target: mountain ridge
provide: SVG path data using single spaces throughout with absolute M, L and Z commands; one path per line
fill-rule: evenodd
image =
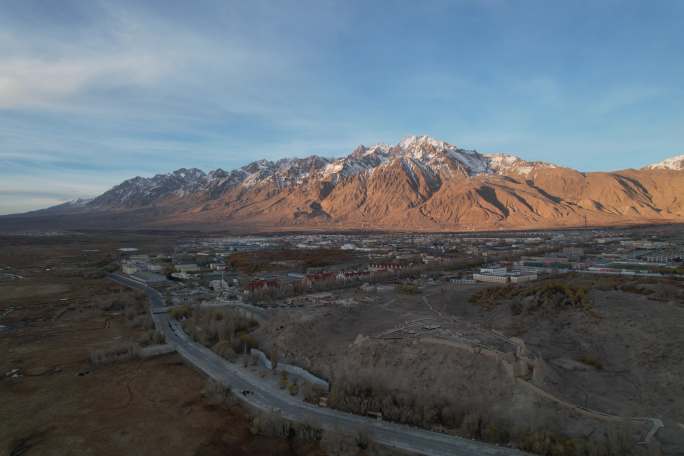
M 555 227 L 680 221 L 684 219 L 684 173 L 674 159 L 642 168 L 608 172 L 582 172 L 549 163 L 525 160 L 509 154 L 482 154 L 473 150 L 466 150 L 427 136 L 408 136 L 395 145 L 358 146 L 348 155 L 338 158 L 313 156 L 275 160 L 259 160 L 230 171 L 218 169 L 207 172 L 194 168 L 184 168 L 149 178 L 137 177 L 127 180 L 89 201 L 62 205 L 34 212 L 33 216 L 52 216 L 76 225 L 79 217 L 100 218 L 110 225 L 125 221 L 133 227 L 238 227 L 264 229 L 351 229 L 462 230 Z

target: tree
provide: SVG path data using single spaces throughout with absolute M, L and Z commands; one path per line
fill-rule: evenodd
M 286 371 L 282 371 L 280 376 L 279 383 L 279 388 L 282 389 L 286 389 L 288 385 L 289 381 L 288 380 L 288 376 Z
M 273 346 L 270 351 L 268 355 L 271 362 L 272 368 L 274 371 L 277 367 L 278 363 L 278 358 L 279 360 L 277 349 Z

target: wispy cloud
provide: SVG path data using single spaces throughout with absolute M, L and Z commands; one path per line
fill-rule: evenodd
M 149 86 L 158 82 L 162 76 L 170 70 L 170 65 L 158 60 L 152 55 L 144 55 L 124 54 L 93 58 L 88 57 L 59 59 L 54 61 L 33 59 L 13 59 L 0 62 L 0 108 L 44 107 L 65 101 L 90 89 L 99 88 L 116 87 L 122 84 L 129 86 Z
M 66 201 L 60 198 L 55 198 L 47 196 L 35 195 L 30 193 L 20 192 L 0 192 L 0 215 L 3 215 L 19 213 L 46 208 L 60 204 Z
M 121 180 L 123 175 L 108 174 L 96 176 L 80 173 L 66 173 L 62 171 L 46 172 L 39 170 L 30 174 L 0 175 L 0 214 L 7 214 L 43 208 L 80 198 L 87 198 L 97 195 Z
M 638 21 L 639 13 L 621 14 L 612 6 L 592 6 L 592 20 L 577 24 L 576 18 L 586 16 L 585 7 L 567 4 L 562 12 L 539 1 L 524 9 L 499 0 L 480 2 L 418 2 L 398 8 L 375 2 L 321 0 L 168 2 L 160 0 L 67 0 L 59 1 L 5 0 L 0 17 L 0 180 L 5 184 L 0 204 L 29 197 L 30 189 L 22 181 L 50 190 L 53 200 L 93 195 L 124 177 L 170 171 L 175 167 L 232 168 L 256 159 L 310 154 L 343 155 L 359 143 L 392 142 L 410 133 L 427 133 L 466 147 L 502 151 L 587 169 L 614 168 L 628 165 L 618 144 L 629 150 L 630 157 L 652 154 L 655 162 L 665 150 L 681 151 L 684 97 L 680 88 L 684 69 L 680 56 L 682 8 L 667 2 L 646 9 L 656 27 Z M 82 188 L 69 187 L 70 182 L 83 182 Z M 635 4 L 623 10 L 647 8 Z
M 672 89 L 668 89 L 651 85 L 620 85 L 609 89 L 593 100 L 591 108 L 594 112 L 600 115 L 614 114 L 621 110 L 626 109 L 656 100 L 662 97 L 670 97 L 674 95 Z

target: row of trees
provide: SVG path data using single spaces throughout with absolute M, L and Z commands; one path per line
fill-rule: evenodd
M 360 287 L 363 283 L 374 284 L 392 282 L 399 282 L 409 279 L 415 279 L 424 274 L 428 274 L 432 272 L 470 268 L 483 264 L 481 259 L 461 259 L 437 263 L 411 265 L 402 269 L 371 272 L 365 275 L 348 277 L 344 280 L 339 280 L 333 277 L 327 279 L 314 281 L 310 286 L 300 281 L 282 285 L 278 287 L 263 288 L 255 290 L 248 295 L 245 300 L 253 304 L 267 304 L 291 297 L 299 296 L 308 293 L 312 293 Z
M 193 308 L 189 316 L 183 322 L 183 328 L 194 340 L 210 348 L 216 347 L 223 357 L 232 358 L 233 354 L 244 352 L 256 345 L 249 335 L 259 324 L 254 320 L 246 317 L 235 310 L 227 309 L 211 309 Z
M 565 309 L 576 309 L 589 311 L 592 305 L 587 288 L 553 280 L 548 280 L 521 285 L 510 285 L 503 287 L 494 287 L 481 289 L 471 296 L 470 302 L 481 305 L 485 308 L 491 308 L 504 302 L 513 300 L 512 310 L 513 314 L 519 314 L 525 311 L 529 313 L 541 310 L 555 311 Z
M 415 391 L 399 391 L 386 387 L 381 379 L 365 376 L 346 376 L 333 383 L 329 401 L 331 407 L 357 414 L 365 415 L 381 412 L 383 419 L 440 431 L 454 432 L 473 439 L 505 445 L 512 445 L 526 451 L 547 456 L 619 456 L 648 454 L 635 445 L 634 435 L 638 430 L 628 423 L 606 424 L 602 425 L 603 430 L 590 437 L 569 437 L 560 424 L 553 425 L 554 419 L 536 419 L 534 423 L 528 423 L 523 419 L 518 423 L 497 416 L 497 404 L 485 396 L 460 397 L 456 395 L 447 397 L 437 397 L 430 395 L 421 395 Z

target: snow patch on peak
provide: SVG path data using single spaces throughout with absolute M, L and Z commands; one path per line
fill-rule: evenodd
M 378 143 L 367 148 L 366 153 L 365 151 L 364 155 L 378 154 L 378 153 L 382 154 L 386 154 L 390 152 L 391 146 L 388 145 L 383 143 Z
M 429 136 L 425 135 L 415 136 L 417 135 L 412 135 L 404 138 L 399 142 L 398 147 L 403 150 L 409 149 L 422 146 L 431 146 L 437 149 L 445 149 L 452 148 L 455 147 L 443 141 L 437 140 Z
M 494 154 L 485 154 L 484 156 L 489 159 L 491 164 L 496 165 L 511 165 L 519 161 L 523 161 L 519 157 L 512 155 L 500 153 Z
M 470 175 L 484 174 L 488 172 L 488 164 L 486 159 L 480 154 L 475 151 L 464 150 L 446 142 L 425 135 L 421 136 L 409 136 L 403 139 L 397 146 L 400 154 L 419 160 L 432 167 L 447 169 L 450 162 L 452 166 L 464 169 Z
M 63 203 L 71 207 L 83 207 L 87 205 L 95 198 L 78 198 L 73 200 Z
M 454 148 L 448 152 L 450 157 L 463 165 L 470 174 L 483 174 L 488 172 L 488 165 L 486 159 L 480 154 L 474 151 L 467 151 Z
M 486 173 L 489 169 L 487 160 L 477 152 L 460 149 L 444 141 L 437 140 L 426 135 L 418 136 L 414 135 L 403 138 L 396 146 L 389 146 L 385 144 L 377 144 L 371 147 L 359 146 L 348 156 L 331 162 L 322 170 L 323 177 L 332 181 L 336 181 L 340 178 L 365 172 L 372 173 L 379 167 L 383 167 L 397 159 L 413 162 L 422 169 L 430 169 L 433 175 L 444 174 L 452 175 L 454 169 L 460 168 L 470 175 Z
M 187 179 L 191 180 L 196 179 L 200 179 L 206 176 L 202 170 L 195 168 L 191 168 L 189 169 L 185 168 L 181 168 L 170 173 L 166 176 L 174 176 L 179 177 L 183 179 Z
M 514 155 L 499 153 L 494 154 L 486 154 L 482 155 L 488 160 L 489 169 L 496 174 L 504 174 L 510 172 L 512 172 L 523 175 L 528 175 L 536 169 L 543 168 L 556 168 L 555 165 L 543 162 L 530 162 L 522 159 Z
M 648 165 L 642 169 L 666 169 L 679 171 L 684 170 L 684 153 L 683 155 L 679 155 L 668 158 L 660 162 Z

